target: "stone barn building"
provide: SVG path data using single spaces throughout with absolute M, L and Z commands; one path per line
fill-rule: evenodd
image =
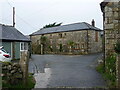
M 50 54 L 48 53 L 57 54 L 84 54 L 93 53 L 97 53 L 102 51 L 102 39 L 101 34 L 102 30 L 94 26 L 95 24 L 94 20 L 93 20 L 91 25 L 85 22 L 79 23 L 70 24 L 66 25 L 59 26 L 48 28 L 43 28 L 34 33 L 30 35 L 32 43 L 32 47 L 33 53 L 42 54 Z

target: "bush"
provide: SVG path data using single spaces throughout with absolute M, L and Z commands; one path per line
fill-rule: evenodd
M 106 62 L 106 71 L 107 73 L 116 74 L 116 56 L 114 55 L 110 55 L 112 56 L 107 57 Z
M 115 46 L 115 51 L 116 53 L 120 54 L 120 42 L 117 42 Z
M 96 68 L 97 71 L 101 73 L 103 77 L 107 82 L 108 87 L 113 88 L 117 87 L 116 86 L 116 58 L 115 54 L 113 54 L 107 58 L 106 61 L 105 68 L 103 63 L 98 65 Z
M 20 88 L 24 89 L 25 88 L 27 90 L 32 90 L 30 89 L 34 88 L 35 84 L 36 83 L 32 74 L 29 74 L 28 80 L 28 84 L 26 86 L 22 83 L 24 82 L 20 82 L 19 84 L 11 85 L 7 83 L 8 84 L 3 84 L 3 86 L 1 87 L 6 88 L 13 88 L 14 89 L 15 88 L 19 90 L 19 89 L 22 90 Z
M 104 64 L 99 64 L 96 68 L 96 70 L 102 74 L 104 73 Z

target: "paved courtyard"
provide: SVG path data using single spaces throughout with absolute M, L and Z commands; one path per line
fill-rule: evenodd
M 35 73 L 34 74 L 34 76 L 36 80 L 36 83 L 35 88 L 45 88 L 50 87 L 48 88 L 55 87 L 73 87 L 78 88 L 76 87 L 81 88 L 88 87 L 86 88 L 97 87 L 104 87 L 106 86 L 105 82 L 99 73 L 95 70 L 95 66 L 97 65 L 97 60 L 101 58 L 102 54 L 92 54 L 90 55 L 32 55 L 32 60 L 30 60 L 29 65 L 29 72 Z

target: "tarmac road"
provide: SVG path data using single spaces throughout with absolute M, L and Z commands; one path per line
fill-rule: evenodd
M 32 60 L 30 60 L 29 65 L 29 72 L 36 73 L 34 74 L 36 81 L 35 89 L 36 88 L 45 88 L 50 87 L 48 88 L 61 87 L 68 87 L 81 88 L 102 87 L 106 87 L 106 83 L 101 76 L 95 69 L 95 68 L 97 65 L 97 60 L 101 58 L 102 56 L 102 54 L 98 53 L 100 54 L 83 55 L 32 55 Z

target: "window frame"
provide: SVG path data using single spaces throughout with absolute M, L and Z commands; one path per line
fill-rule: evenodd
M 28 51 L 28 43 L 26 42 L 20 42 L 20 51 Z

